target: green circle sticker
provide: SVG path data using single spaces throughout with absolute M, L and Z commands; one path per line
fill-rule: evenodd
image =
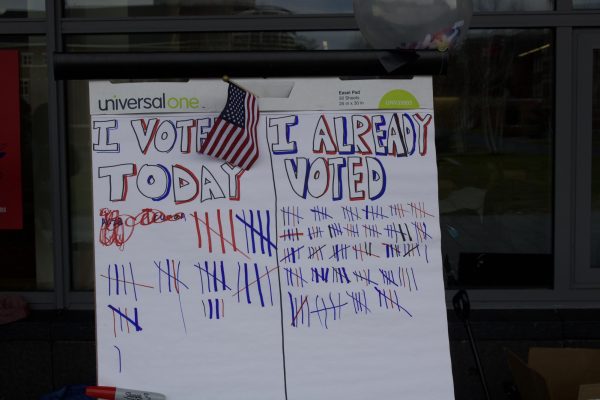
M 405 90 L 400 89 L 396 89 L 389 92 L 384 95 L 381 99 L 379 103 L 379 109 L 413 109 L 420 108 L 419 104 L 417 100 L 414 95 L 409 92 Z

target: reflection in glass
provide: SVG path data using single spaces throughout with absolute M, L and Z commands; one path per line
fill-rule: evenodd
M 367 48 L 359 32 L 251 32 L 200 34 L 158 34 L 136 35 L 84 35 L 66 37 L 68 51 L 75 52 L 80 51 L 133 52 L 158 51 L 231 50 L 295 50 L 313 49 L 317 50 L 359 48 Z M 67 85 L 68 137 L 70 190 L 72 282 L 73 290 L 93 290 L 93 237 L 91 184 L 90 125 L 87 82 L 79 81 L 69 81 Z
M 594 50 L 593 57 L 593 71 L 592 116 L 592 192 L 591 206 L 592 208 L 591 232 L 592 236 L 591 251 L 591 267 L 600 268 L 600 50 Z
M 65 0 L 66 15 L 70 17 L 103 17 L 148 16 L 223 15 L 276 15 L 299 14 L 353 14 L 352 0 L 248 0 L 116 0 Z M 473 0 L 473 9 L 477 12 L 512 11 L 531 11 L 554 10 L 554 0 Z
M 473 0 L 473 10 L 480 12 L 507 11 L 531 11 L 554 10 L 554 0 Z
M 273 15 L 331 13 L 352 13 L 352 0 L 304 0 L 300 1 L 292 0 L 178 0 L 174 1 L 156 0 L 65 0 L 66 15 L 73 17 L 97 16 L 166 16 L 205 15 L 235 15 L 240 14 Z
M 437 145 L 439 158 L 440 203 L 444 261 L 449 286 L 502 287 L 552 287 L 553 271 L 551 251 L 552 198 L 553 60 L 552 30 L 543 29 L 531 30 L 475 30 L 470 33 L 460 52 L 452 57 L 447 76 L 434 78 Z M 293 33 L 274 33 L 257 36 L 253 33 L 114 35 L 67 36 L 68 51 L 165 51 L 213 49 L 228 50 L 266 48 L 362 48 L 366 46 L 357 32 L 315 32 L 313 38 Z M 91 289 L 93 285 L 92 237 L 89 141 L 89 121 L 87 82 L 68 82 L 68 128 L 71 189 L 71 203 L 73 286 L 79 290 Z
M 447 77 L 434 77 L 434 86 L 442 241 L 442 250 L 448 287 L 464 286 L 485 287 L 551 287 L 553 280 L 553 268 L 551 255 L 552 217 L 553 50 L 552 32 L 548 30 L 499 30 L 471 30 L 459 53 L 451 57 Z
M 578 9 L 600 9 L 600 0 L 573 0 L 573 8 Z
M 68 138 L 68 158 L 70 221 L 71 243 L 71 284 L 73 290 L 92 290 L 94 285 L 94 278 L 93 273 L 94 259 L 92 191 L 91 144 L 88 87 L 88 81 L 68 81 L 67 86 Z
M 166 33 L 130 35 L 78 35 L 66 37 L 66 44 L 69 52 L 127 52 L 212 51 L 287 50 L 327 50 L 350 49 L 368 49 L 368 45 L 358 31 L 312 31 L 310 32 L 229 32 L 207 33 Z
M 40 18 L 45 16 L 45 0 L 0 0 L 0 18 L 24 18 L 28 17 L 33 18 Z
M 51 290 L 53 286 L 53 267 L 51 197 L 49 166 L 48 108 L 46 50 L 45 38 L 40 36 L 19 36 L 0 39 L 0 48 L 18 49 L 20 54 L 21 134 L 22 185 L 24 228 L 20 230 L 0 230 L 0 252 L 2 259 L 0 270 L 0 290 Z

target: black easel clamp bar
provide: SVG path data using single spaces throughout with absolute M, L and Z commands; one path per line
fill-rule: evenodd
M 97 79 L 148 79 L 171 78 L 219 78 L 225 75 L 236 77 L 316 77 L 335 76 L 386 77 L 420 75 L 439 75 L 445 73 L 447 64 L 447 53 L 435 51 L 393 51 L 394 58 L 405 62 L 394 71 L 387 71 L 379 60 L 381 56 L 390 52 L 371 50 L 329 50 L 325 51 L 243 51 L 178 53 L 172 52 L 150 53 L 54 53 L 54 74 L 56 80 Z

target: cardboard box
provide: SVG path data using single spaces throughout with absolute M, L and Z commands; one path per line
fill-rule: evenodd
M 600 357 L 600 349 L 564 348 L 530 348 L 527 364 L 512 352 L 507 352 L 508 362 L 518 389 L 523 400 L 576 400 L 600 398 Z
M 590 384 L 588 385 L 581 385 L 579 391 L 579 395 L 578 400 L 600 400 L 600 384 Z

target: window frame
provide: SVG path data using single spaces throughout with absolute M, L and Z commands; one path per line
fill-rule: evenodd
M 473 308 L 487 309 L 502 308 L 588 308 L 600 306 L 600 288 L 581 290 L 574 285 L 575 271 L 578 266 L 573 245 L 576 233 L 575 216 L 577 197 L 571 194 L 575 192 L 576 162 L 576 135 L 572 133 L 575 114 L 572 103 L 575 92 L 575 53 L 574 44 L 577 28 L 594 27 L 600 32 L 600 10 L 573 10 L 571 0 L 556 0 L 555 11 L 525 12 L 497 12 L 475 13 L 470 28 L 549 28 L 554 30 L 555 83 L 554 88 L 555 112 L 553 175 L 553 247 L 554 289 L 469 289 Z M 64 18 L 62 2 L 46 0 L 46 18 L 20 18 L 0 20 L 0 35 L 16 35 L 45 34 L 49 77 L 54 77 L 54 53 L 63 51 L 65 35 L 76 34 L 128 34 L 158 32 L 279 31 L 356 30 L 357 26 L 352 14 L 322 14 L 278 16 L 220 16 L 176 17 Z M 48 102 L 50 169 L 53 191 L 51 199 L 54 249 L 54 292 L 0 292 L 23 296 L 35 309 L 94 309 L 94 292 L 72 291 L 70 275 L 71 263 L 70 257 L 69 188 L 67 150 L 65 82 L 48 79 Z M 455 290 L 446 290 L 448 305 Z
M 585 81 L 586 78 L 593 79 L 593 51 L 600 51 L 600 31 L 596 30 L 581 29 L 574 32 L 574 58 L 577 62 L 574 84 L 575 92 L 575 98 L 573 104 L 574 113 L 573 130 L 578 133 L 576 146 L 577 160 L 575 166 L 577 172 L 575 176 L 575 195 L 577 203 L 575 217 L 576 228 L 575 235 L 575 268 L 573 272 L 573 288 L 600 288 L 600 268 L 593 268 L 591 264 L 592 236 L 592 211 L 591 207 L 593 174 L 592 170 L 593 156 L 591 150 L 593 134 L 593 125 L 592 120 L 593 106 L 592 102 L 593 90 L 592 85 Z

